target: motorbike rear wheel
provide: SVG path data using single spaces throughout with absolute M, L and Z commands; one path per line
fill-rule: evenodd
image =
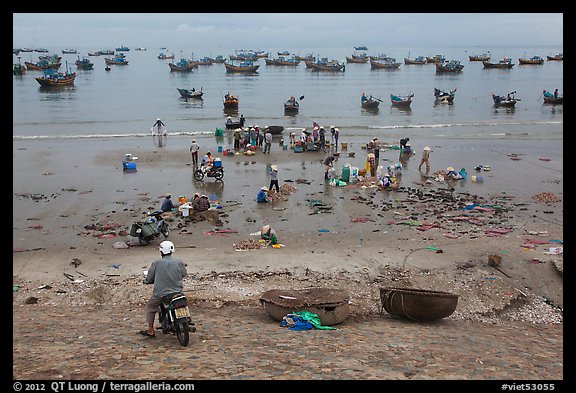
M 224 174 L 223 170 L 219 170 L 214 173 L 214 176 L 216 180 L 221 180 L 223 178 Z
M 181 346 L 187 346 L 189 342 L 189 328 L 188 324 L 186 320 L 178 320 L 175 325 L 176 335 Z
M 196 181 L 200 181 L 203 180 L 204 176 L 203 170 L 199 169 L 195 171 L 193 176 Z

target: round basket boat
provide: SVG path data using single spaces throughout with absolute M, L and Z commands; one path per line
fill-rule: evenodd
M 446 292 L 412 288 L 401 288 L 385 287 L 380 289 L 380 298 L 382 305 L 380 312 L 386 311 L 390 314 L 400 318 L 416 321 L 432 321 L 450 316 L 455 311 L 458 301 L 458 295 Z
M 289 290 L 274 289 L 264 292 L 259 299 L 261 304 L 263 304 L 266 311 L 274 320 L 280 321 L 288 314 L 300 311 L 308 311 L 317 315 L 322 325 L 328 326 L 338 324 L 344 321 L 349 314 L 349 295 L 347 291 L 339 289 L 321 288 L 307 288 L 309 289 Z

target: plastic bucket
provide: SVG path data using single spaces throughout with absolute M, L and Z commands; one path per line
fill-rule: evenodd
M 341 147 L 344 151 L 344 149 L 347 149 L 347 144 L 348 146 L 347 142 L 343 142 L 341 143 Z
M 348 183 L 350 178 L 350 166 L 346 165 L 342 167 L 342 169 L 341 180 Z
M 223 152 L 223 146 L 219 145 L 221 146 L 218 146 L 218 152 L 221 153 Z

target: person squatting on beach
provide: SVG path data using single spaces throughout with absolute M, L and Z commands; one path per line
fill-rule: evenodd
M 266 225 L 262 227 L 261 232 L 261 238 L 266 241 L 266 244 L 270 244 L 274 245 L 278 243 L 276 232 L 270 225 Z
M 210 206 L 210 202 L 205 194 L 203 194 L 198 197 L 194 199 L 193 208 L 196 212 L 201 212 L 209 210 Z
M 198 164 L 198 152 L 200 148 L 199 144 L 197 143 L 195 139 L 193 139 L 191 144 L 190 149 L 192 159 L 192 163 L 195 168 Z
M 182 260 L 172 257 L 175 248 L 173 243 L 169 241 L 162 241 L 159 246 L 160 256 L 162 257 L 153 261 L 144 279 L 144 284 L 154 284 L 153 292 L 146 305 L 146 321 L 148 324 L 148 330 L 140 330 L 140 334 L 149 337 L 155 337 L 154 324 L 155 316 L 164 296 L 183 293 L 183 278 L 187 276 L 187 272 L 186 267 Z
M 162 212 L 168 212 L 175 208 L 175 207 L 172 200 L 171 199 L 171 194 L 166 194 L 165 198 L 162 203 L 161 208 Z
M 421 171 L 421 167 L 425 164 L 426 168 L 426 172 L 427 174 L 430 170 L 430 166 L 429 159 L 431 150 L 430 147 L 426 146 L 423 149 L 423 151 L 421 161 L 419 165 L 418 170 Z
M 323 164 L 325 165 L 325 169 L 324 180 L 329 180 L 329 176 L 328 174 L 330 170 L 334 168 L 335 155 L 329 155 L 324 159 Z
M 271 202 L 272 198 L 268 196 L 268 188 L 264 186 L 258 191 L 257 198 L 256 198 L 258 203 L 264 203 Z
M 274 186 L 276 192 L 279 192 L 278 174 L 278 167 L 275 165 L 271 165 L 270 180 L 270 184 L 268 188 L 271 190 Z

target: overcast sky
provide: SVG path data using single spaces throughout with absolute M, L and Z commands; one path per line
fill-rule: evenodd
M 141 47 L 154 48 L 164 47 L 175 48 L 191 47 L 201 49 L 227 48 L 250 49 L 282 48 L 351 47 L 363 44 L 369 47 L 427 47 L 466 46 L 470 47 L 515 46 L 563 46 L 563 13 L 314 13 L 83 13 L 13 13 L 13 48 L 28 47 L 95 49 L 114 48 L 123 44 L 131 48 Z

